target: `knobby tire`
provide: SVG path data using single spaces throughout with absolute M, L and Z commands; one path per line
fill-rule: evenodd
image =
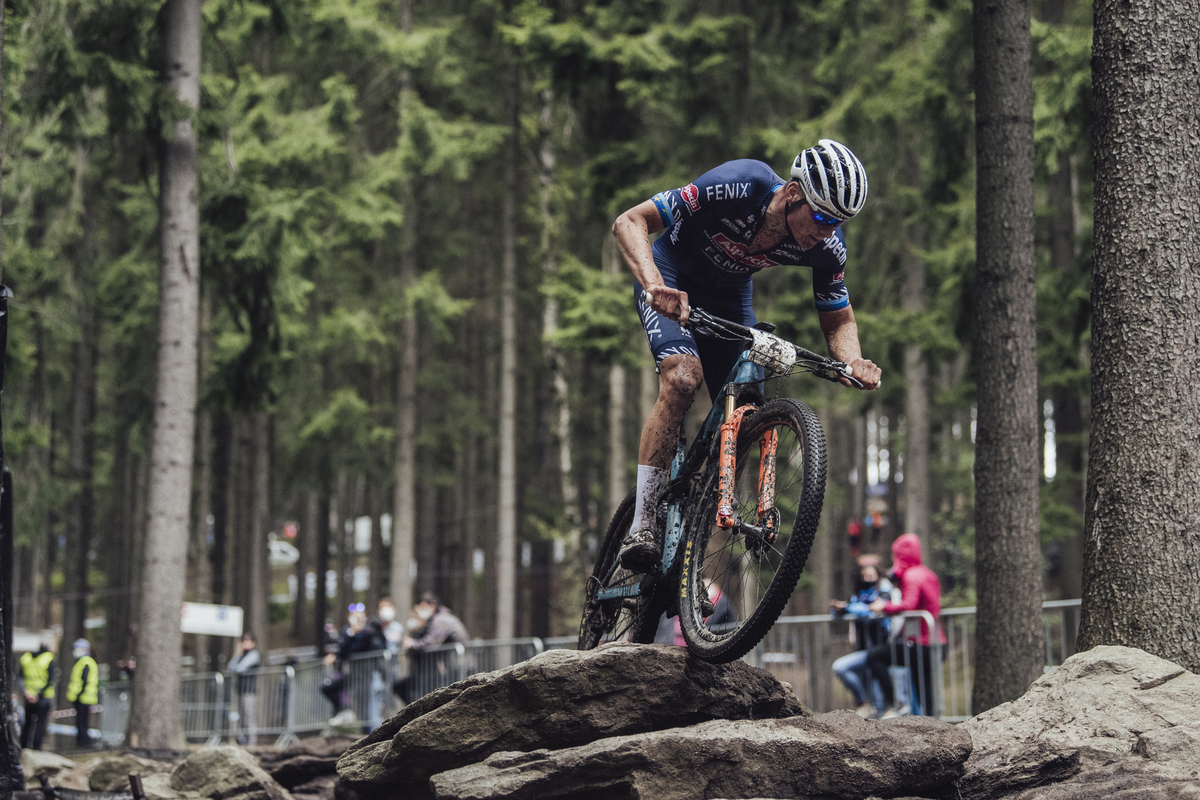
M 819 522 L 825 486 L 826 454 L 824 435 L 815 413 L 803 403 L 786 398 L 769 401 L 743 419 L 737 441 L 737 479 L 733 507 L 738 518 L 758 522 L 760 440 L 767 430 L 777 431 L 778 439 L 774 485 L 778 532 L 772 541 L 741 529 L 729 531 L 716 526 L 717 476 L 715 470 L 693 487 L 685 512 L 686 536 L 680 592 L 681 628 L 691 654 L 713 663 L 731 663 L 752 650 L 776 621 L 791 596 L 808 557 Z M 727 610 L 718 603 L 715 616 L 707 622 L 701 603 L 714 581 L 726 595 Z M 734 620 L 720 623 L 714 617 L 731 610 Z
M 626 640 L 641 643 L 653 643 L 656 633 L 660 616 L 667 603 L 645 594 L 624 600 L 595 601 L 598 589 L 627 585 L 646 576 L 626 571 L 616 565 L 617 555 L 624 537 L 629 530 L 633 520 L 635 493 L 631 491 L 620 504 L 601 542 L 596 561 L 585 591 L 585 600 L 579 635 L 578 650 L 593 649 L 606 642 Z

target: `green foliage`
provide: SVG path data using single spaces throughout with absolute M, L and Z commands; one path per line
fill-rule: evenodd
M 521 537 L 549 540 L 564 517 L 559 496 L 542 487 L 557 458 L 546 416 L 551 392 L 542 336 L 545 307 L 553 302 L 574 431 L 572 449 L 588 535 L 605 525 L 609 365 L 641 366 L 648 360 L 628 273 L 609 250 L 613 216 L 732 157 L 759 158 L 783 176 L 796 152 L 824 136 L 847 142 L 868 166 L 872 190 L 864 213 L 845 228 L 850 258 L 846 275 L 865 353 L 885 368 L 884 391 L 868 396 L 797 380 L 785 385 L 842 421 L 873 407 L 898 420 L 904 403 L 906 347 L 917 344 L 932 374 L 935 522 L 929 541 L 950 601 L 971 599 L 973 519 L 971 420 L 975 200 L 970 2 L 727 4 L 654 0 L 413 3 L 412 30 L 403 30 L 397 4 L 358 0 L 209 0 L 204 6 L 202 102 L 195 119 L 200 141 L 201 281 L 208 303 L 203 411 L 266 411 L 274 417 L 279 513 L 297 516 L 321 464 L 391 496 L 397 366 L 404 320 L 417 320 L 419 481 L 435 495 L 437 535 L 454 540 L 467 514 L 488 531 L 495 452 L 497 307 L 512 72 L 516 69 L 520 133 L 516 183 L 519 290 Z M 99 309 L 95 487 L 114 490 L 118 444 L 139 464 L 147 446 L 157 322 L 157 143 L 184 110 L 165 96 L 159 76 L 161 1 L 48 0 L 11 4 L 6 30 L 3 103 L 4 277 L 13 290 L 5 416 L 6 452 L 20 479 L 18 542 L 34 544 L 61 532 L 54 516 L 77 488 L 62 475 L 80 313 Z M 1039 372 L 1043 389 L 1086 395 L 1090 221 L 1090 6 L 1070 2 L 1056 22 L 1034 20 L 1039 245 Z M 819 350 L 823 344 L 806 271 L 783 268 L 756 277 L 758 316 L 780 324 L 780 333 Z M 1070 499 L 1080 477 L 1064 471 L 1041 492 L 1044 539 L 1065 540 L 1082 524 Z M 1049 181 L 1064 166 L 1073 171 L 1073 254 L 1069 264 L 1053 262 L 1044 244 L 1064 210 Z M 911 310 L 902 304 L 907 269 L 915 260 L 924 270 L 924 303 Z M 626 446 L 632 452 L 639 421 L 630 387 Z M 542 207 L 542 146 L 556 154 Z M 849 504 L 849 484 L 831 486 L 830 509 Z M 120 501 L 103 499 L 96 513 L 107 521 Z M 469 509 L 445 508 L 449 498 L 470 494 Z M 468 462 L 479 485 L 462 490 Z M 412 281 L 400 277 L 401 258 L 414 266 Z
M 553 342 L 569 349 L 588 353 L 605 362 L 628 357 L 630 339 L 640 328 L 632 297 L 631 280 L 625 274 L 615 275 L 601 272 L 572 257 L 567 257 L 560 266 L 559 271 L 543 285 L 544 293 L 558 302 L 561 308 L 561 322 Z

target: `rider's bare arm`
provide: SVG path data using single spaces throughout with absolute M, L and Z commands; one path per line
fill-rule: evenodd
M 690 310 L 686 292 L 666 287 L 653 258 L 649 236 L 663 229 L 661 217 L 653 200 L 647 200 L 621 214 L 614 222 L 612 229 L 620 253 L 633 274 L 649 296 L 649 304 L 658 312 L 679 320 L 681 324 L 686 323 Z
M 848 306 L 840 310 L 818 312 L 819 322 L 832 358 L 850 365 L 854 377 L 858 379 L 866 390 L 872 390 L 879 387 L 881 380 L 881 369 L 871 361 L 862 357 L 857 328 L 852 308 Z

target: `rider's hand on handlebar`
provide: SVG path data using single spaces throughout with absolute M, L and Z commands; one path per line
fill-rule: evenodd
M 686 325 L 690 312 L 687 293 L 681 290 L 662 286 L 646 288 L 643 292 L 643 302 L 659 313 L 677 322 L 682 326 Z
M 881 369 L 871 361 L 860 357 L 850 362 L 853 377 L 860 381 L 864 390 L 875 390 L 881 385 Z M 846 385 L 853 385 L 844 379 L 842 383 Z

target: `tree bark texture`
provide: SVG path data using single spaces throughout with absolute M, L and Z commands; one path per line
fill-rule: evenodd
M 1030 15 L 1029 0 L 975 0 L 973 21 L 976 73 L 977 216 L 976 290 L 979 313 L 976 352 L 978 407 L 975 472 L 976 571 L 978 607 L 973 708 L 978 713 L 1020 696 L 1041 672 L 1043 633 L 1040 614 L 1043 593 L 1038 521 L 1039 413 L 1037 392 L 1034 235 L 1034 173 Z
M 1200 400 L 1196 387 L 1200 374 L 1200 88 L 1200 0 L 1096 1 L 1093 55 L 1095 186 L 1091 430 L 1085 515 L 1086 544 L 1080 648 L 1106 644 L 1138 647 L 1192 670 L 1200 669 L 1200 624 L 1195 613 L 1195 588 L 1200 580 Z
M 153 748 L 181 748 L 184 744 L 180 708 L 180 614 L 186 575 L 196 390 L 199 285 L 199 232 L 196 135 L 190 117 L 175 121 L 171 140 L 161 142 L 160 177 L 161 252 L 160 257 L 160 310 L 155 407 L 141 623 L 132 728 L 141 746 Z M 188 109 L 198 109 L 200 89 L 201 0 L 168 0 L 165 13 L 165 74 L 171 94 Z
M 517 509 L 516 442 L 517 332 L 517 164 L 521 156 L 519 142 L 519 73 L 515 63 L 511 68 L 510 103 L 510 138 L 505 169 L 505 190 L 503 206 L 503 244 L 500 329 L 501 333 L 501 350 L 499 420 L 498 508 L 496 638 L 509 639 L 514 637 L 516 628 L 516 565 Z
M 252 500 L 253 516 L 247 530 L 251 533 L 250 552 L 250 593 L 246 617 L 249 627 L 257 636 L 258 645 L 264 653 L 269 648 L 268 631 L 268 598 L 270 594 L 270 584 L 268 558 L 268 536 L 271 520 L 271 460 L 273 418 L 266 413 L 256 412 L 251 419 L 253 426 L 253 473 L 252 478 L 253 496 Z
M 905 401 L 906 431 L 903 468 L 905 505 L 905 532 L 915 532 L 926 547 L 927 554 L 932 530 L 932 493 L 930 463 L 930 438 L 931 432 L 929 382 L 928 367 L 920 346 L 916 344 L 907 344 L 904 351 Z M 926 302 L 924 261 L 919 252 L 923 245 L 920 228 L 914 226 L 909 230 L 910 248 L 904 259 L 903 308 L 914 314 L 925 313 Z
M 412 571 L 416 530 L 416 372 L 418 367 L 417 320 L 410 307 L 401 325 L 396 394 L 396 439 L 394 493 L 391 533 L 390 593 L 399 613 L 404 614 L 414 603 Z M 399 276 L 402 290 L 407 292 L 415 281 L 416 271 L 414 247 L 417 208 L 411 180 L 405 180 L 401 186 L 400 199 L 404 215 L 404 224 L 399 262 Z M 411 73 L 406 69 L 401 72 L 399 111 L 402 136 L 409 125 L 409 110 L 411 89 Z M 402 30 L 408 33 L 412 31 L 412 0 L 400 0 L 398 9 Z
M 64 552 L 63 648 L 60 653 L 66 663 L 71 650 L 70 643 L 85 635 L 84 622 L 87 614 L 89 552 L 92 544 L 94 523 L 94 492 L 93 488 L 95 396 L 96 392 L 96 340 L 98 316 L 94 303 L 84 299 L 79 310 L 80 336 L 74 347 L 74 368 L 68 460 L 68 468 L 72 489 L 68 510 L 66 542 Z

